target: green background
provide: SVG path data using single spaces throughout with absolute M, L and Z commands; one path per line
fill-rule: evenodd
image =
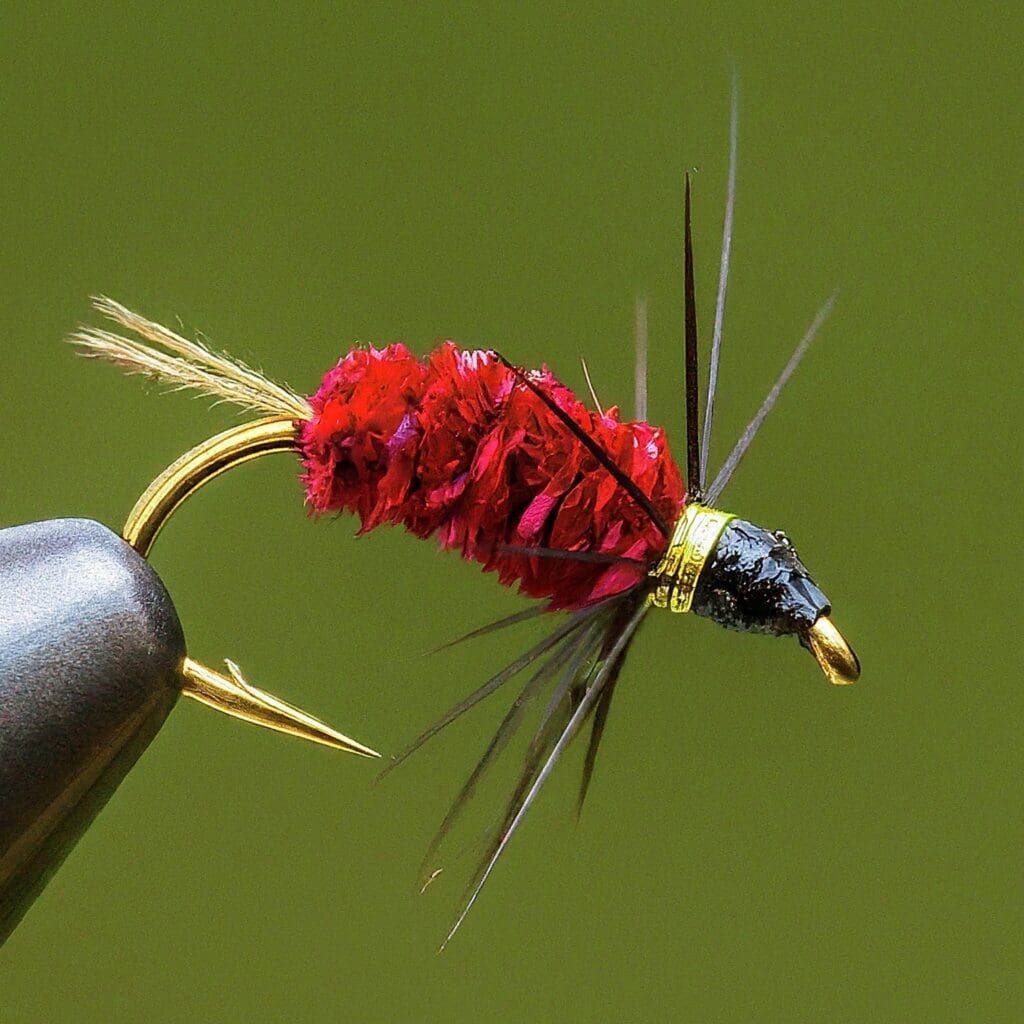
M 709 335 L 725 182 L 730 66 L 741 76 L 741 127 L 737 224 L 714 461 L 722 459 L 824 297 L 841 287 L 839 306 L 727 493 L 726 507 L 793 536 L 865 665 L 857 687 L 830 689 L 798 644 L 731 635 L 706 622 L 652 614 L 626 668 L 584 819 L 571 819 L 580 751 L 559 770 L 455 942 L 436 956 L 470 862 L 462 858 L 421 898 L 413 888 L 422 849 L 511 697 L 498 696 L 377 787 L 372 764 L 238 726 L 191 703 L 181 706 L 0 954 L 0 1018 L 6 1024 L 103 1021 L 1018 1021 L 1022 1000 L 1020 527 L 1021 165 L 1020 25 L 994 6 L 740 3 L 707 7 L 302 9 L 295 5 L 5 5 L 0 19 L 1 525 L 78 514 L 118 526 L 146 482 L 184 449 L 237 420 L 229 410 L 157 391 L 75 358 L 60 342 L 102 291 L 158 320 L 182 324 L 305 391 L 355 342 L 403 339 L 422 353 L 444 336 L 552 367 L 577 388 L 585 354 L 603 401 L 629 403 L 633 294 L 650 297 L 653 421 L 665 423 L 681 454 L 681 224 L 683 171 L 693 166 L 701 323 Z M 525 604 L 475 568 L 394 530 L 354 540 L 352 520 L 307 520 L 293 462 L 277 457 L 226 477 L 181 511 L 153 554 L 200 660 L 236 659 L 254 681 L 316 711 L 351 734 L 391 753 L 538 632 L 529 626 L 435 657 L 432 646 Z

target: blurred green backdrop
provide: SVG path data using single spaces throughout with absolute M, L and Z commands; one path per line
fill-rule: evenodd
M 118 526 L 145 483 L 185 448 L 234 421 L 230 411 L 153 391 L 74 357 L 60 342 L 102 291 L 154 318 L 193 330 L 306 391 L 353 342 L 403 339 L 423 353 L 442 337 L 501 349 L 528 366 L 546 361 L 578 388 L 585 354 L 604 402 L 629 400 L 633 294 L 643 289 L 651 308 L 652 419 L 668 424 L 681 453 L 681 177 L 693 166 L 702 324 L 711 324 L 725 178 L 730 64 L 742 80 L 739 197 L 716 452 L 722 458 L 824 297 L 840 286 L 840 305 L 730 489 L 728 507 L 791 535 L 828 594 L 866 669 L 858 687 L 831 690 L 798 645 L 730 635 L 705 622 L 651 616 L 619 692 L 590 803 L 578 828 L 571 817 L 579 752 L 559 772 L 446 955 L 434 955 L 457 903 L 461 864 L 421 898 L 412 883 L 430 832 L 505 709 L 497 697 L 376 788 L 373 765 L 235 725 L 192 704 L 182 705 L 0 955 L 0 1018 L 7 1024 L 104 1021 L 933 1021 L 1018 1019 L 1022 1002 L 1020 545 L 1018 408 L 1022 328 L 1020 15 L 949 4 L 739 4 L 587 8 L 439 6 L 353 9 L 275 5 L 5 5 L 0 18 L 0 256 L 3 260 L 0 525 L 77 514 Z M 391 753 L 535 633 L 529 626 L 437 657 L 424 651 L 523 603 L 472 567 L 393 530 L 354 541 L 352 520 L 307 521 L 293 463 L 277 458 L 228 476 L 180 512 L 153 554 L 200 659 L 236 658 L 254 681 L 310 707 L 352 734 Z

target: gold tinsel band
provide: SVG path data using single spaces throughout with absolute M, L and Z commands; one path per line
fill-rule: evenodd
M 666 553 L 650 576 L 658 582 L 648 598 L 651 605 L 678 613 L 689 612 L 700 575 L 708 559 L 713 552 L 722 533 L 734 515 L 697 504 L 687 506 L 675 527 Z

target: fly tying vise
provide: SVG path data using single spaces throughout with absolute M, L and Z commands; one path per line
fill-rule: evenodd
M 59 519 L 0 529 L 0 946 L 5 942 L 43 888 L 162 726 L 181 692 L 232 717 L 344 751 L 375 758 L 377 753 L 286 702 L 249 684 L 233 662 L 227 661 L 227 674 L 213 670 L 187 656 L 181 624 L 165 587 L 146 560 L 158 532 L 180 502 L 213 477 L 260 454 L 291 448 L 292 421 L 277 417 L 224 433 L 179 459 L 153 482 L 134 507 L 119 537 L 100 524 L 86 519 Z
M 235 664 L 227 662 L 228 674 L 214 671 L 187 656 L 182 628 L 169 594 L 145 558 L 160 527 L 182 499 L 212 477 L 258 452 L 279 450 L 277 421 L 269 431 L 264 424 L 246 426 L 243 444 L 230 431 L 178 461 L 151 485 L 130 515 L 120 538 L 101 524 L 86 519 L 58 519 L 0 529 L 0 946 L 9 935 L 164 723 L 181 692 L 238 719 L 371 758 L 380 755 L 302 711 L 247 683 Z
M 143 340 L 87 326 L 70 339 L 85 352 L 177 388 L 191 388 L 269 415 L 220 434 L 177 461 L 139 501 L 124 535 L 144 555 L 164 518 L 201 483 L 240 463 L 273 451 L 293 451 L 302 459 L 307 504 L 314 513 L 347 510 L 359 515 L 362 533 L 384 523 L 399 525 L 497 573 L 501 583 L 545 602 L 468 634 L 473 638 L 555 610 L 569 613 L 553 631 L 452 708 L 392 761 L 389 771 L 442 729 L 518 675 L 528 674 L 522 689 L 444 819 L 424 858 L 424 879 L 435 878 L 434 855 L 483 777 L 537 702 L 541 708 L 525 761 L 497 826 L 493 829 L 448 939 L 457 930 L 561 755 L 587 722 L 590 730 L 578 800 L 582 807 L 625 656 L 650 607 L 700 614 L 732 629 L 771 635 L 796 635 L 833 684 L 854 682 L 860 665 L 831 618 L 831 607 L 784 534 L 766 530 L 715 507 L 724 488 L 832 306 L 831 298 L 821 309 L 759 410 L 710 484 L 705 487 L 730 256 L 736 168 L 736 95 L 733 91 L 726 215 L 703 429 L 698 428 L 700 397 L 689 178 L 685 188 L 685 307 L 686 483 L 669 452 L 664 431 L 646 423 L 646 309 L 638 304 L 636 420 L 622 421 L 617 409 L 591 411 L 547 370 L 524 371 L 493 350 L 464 351 L 447 341 L 422 360 L 400 344 L 352 350 L 328 374 L 309 400 L 223 355 L 216 354 L 106 298 L 95 301 L 97 310 Z M 243 694 L 244 716 L 269 724 L 233 668 L 231 679 L 186 661 L 186 692 L 232 713 L 235 697 Z M 367 750 L 346 740 L 347 749 Z

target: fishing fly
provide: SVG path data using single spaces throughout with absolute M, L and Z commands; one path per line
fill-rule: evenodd
M 143 553 L 172 510 L 199 486 L 233 466 L 276 450 L 299 455 L 307 505 L 314 514 L 348 511 L 360 517 L 360 534 L 390 523 L 453 550 L 539 603 L 467 635 L 477 637 L 549 613 L 565 613 L 552 631 L 445 713 L 392 761 L 389 771 L 452 722 L 516 678 L 526 677 L 505 716 L 447 813 L 425 855 L 425 876 L 432 877 L 434 857 L 484 775 L 521 726 L 531 705 L 542 707 L 508 801 L 489 837 L 447 941 L 459 928 L 550 774 L 572 741 L 589 726 L 578 801 L 583 806 L 623 665 L 643 620 L 653 608 L 704 616 L 730 629 L 799 639 L 833 684 L 852 683 L 859 676 L 860 664 L 831 619 L 831 607 L 785 534 L 760 527 L 718 507 L 724 489 L 832 307 L 832 298 L 819 310 L 765 400 L 716 474 L 709 476 L 708 465 L 728 281 L 736 178 L 737 104 L 733 94 L 726 212 L 703 425 L 698 425 L 700 394 L 689 175 L 685 187 L 684 241 L 686 482 L 670 453 L 664 430 L 646 423 L 646 310 L 637 307 L 635 419 L 623 420 L 616 408 L 590 410 L 547 369 L 525 370 L 495 350 L 464 350 L 448 340 L 421 359 L 400 343 L 352 350 L 342 358 L 308 399 L 202 344 L 192 342 L 104 297 L 95 301 L 96 310 L 136 337 L 84 326 L 71 339 L 84 352 L 176 388 L 190 388 L 265 415 L 204 442 L 168 468 L 140 499 L 139 535 L 128 538 Z

